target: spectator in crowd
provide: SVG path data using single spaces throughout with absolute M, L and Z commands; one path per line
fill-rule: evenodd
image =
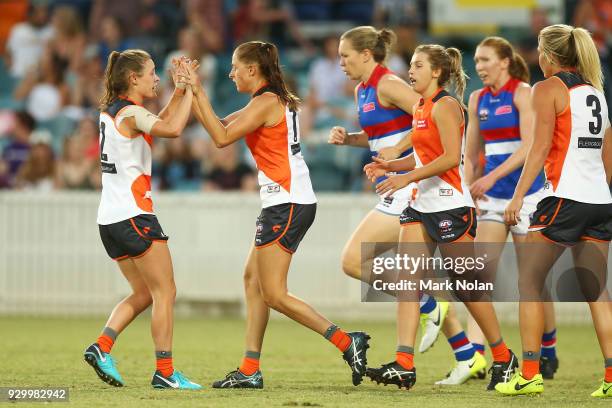
M 38 63 L 43 52 L 47 42 L 52 36 L 53 31 L 49 23 L 49 15 L 47 3 L 42 2 L 33 3 L 28 6 L 27 20 L 21 23 L 16 24 L 11 28 L 8 40 L 6 46 L 6 58 L 10 73 L 13 77 L 19 79 L 24 77 L 30 69 Z
M 101 38 L 98 44 L 98 50 L 99 62 L 103 70 L 106 66 L 108 57 L 112 51 L 118 51 L 120 52 L 130 48 L 129 40 L 124 36 L 124 32 L 121 23 L 118 18 L 111 15 L 108 15 L 103 17 L 100 23 L 101 30 L 100 34 Z
M 534 8 L 531 12 L 529 29 L 523 38 L 519 41 L 518 50 L 525 60 L 528 66 L 529 71 L 532 84 L 540 81 L 544 79 L 543 74 L 539 65 L 539 55 L 537 50 L 538 44 L 538 35 L 541 30 L 550 24 L 546 9 Z
M 89 45 L 86 49 L 83 58 L 83 65 L 76 78 L 76 85 L 70 88 L 70 103 L 74 106 L 90 109 L 96 109 L 103 91 L 103 80 L 104 68 L 98 55 L 98 48 L 94 45 Z
M 240 144 L 235 143 L 220 149 L 212 149 L 210 153 L 211 166 L 207 174 L 204 186 L 204 190 L 214 191 L 215 190 L 226 190 L 257 191 L 257 180 L 253 169 L 239 160 L 239 152 Z
M 606 96 L 608 101 L 612 100 L 612 83 L 610 77 L 612 74 L 610 67 L 612 63 L 612 57 L 611 53 L 612 47 L 612 1 L 608 0 L 580 0 L 576 8 L 572 24 L 577 27 L 583 27 L 590 31 L 597 47 L 601 62 L 602 71 L 606 81 L 605 88 Z
M 53 119 L 69 101 L 70 91 L 64 80 L 64 70 L 66 66 L 64 62 L 57 55 L 48 52 L 43 54 L 40 65 L 33 68 L 18 85 L 14 92 L 14 98 L 18 101 L 26 100 L 26 110 L 38 121 L 47 121 Z
M 394 46 L 394 54 L 399 55 L 406 65 L 409 65 L 415 49 L 420 43 L 419 33 L 420 29 L 419 21 L 412 18 L 403 18 L 397 26 L 393 29 L 397 37 L 397 40 Z
M 407 18 L 415 20 L 420 20 L 419 9 L 417 0 L 374 0 L 374 8 L 373 25 L 379 27 L 384 27 L 395 26 L 399 24 Z
M 201 178 L 200 161 L 193 157 L 186 141 L 183 137 L 165 140 L 163 144 L 158 144 L 157 147 L 161 148 L 162 152 L 158 157 L 157 170 L 153 173 L 158 175 L 159 181 L 159 188 L 162 190 L 195 190 L 199 189 Z
M 99 161 L 100 150 L 99 147 L 99 130 L 97 122 L 92 116 L 85 116 L 79 121 L 74 134 L 82 139 L 85 147 L 84 155 L 87 159 Z
M 37 131 L 32 136 L 32 144 L 29 156 L 20 168 L 16 176 L 15 185 L 18 189 L 31 191 L 44 192 L 53 191 L 54 185 L 55 163 L 54 154 L 50 144 L 51 135 L 45 131 Z
M 143 14 L 145 6 L 140 0 L 134 0 L 130 1 L 122 0 L 93 0 L 89 18 L 89 33 L 91 38 L 95 41 L 100 41 L 102 38 L 102 26 L 92 22 L 100 22 L 107 16 L 111 16 L 120 22 L 121 27 L 123 28 L 125 37 L 129 38 L 137 34 L 139 29 L 138 25 L 134 24 L 134 16 L 139 16 Z
M 337 35 L 327 37 L 323 40 L 322 55 L 316 59 L 311 65 L 308 77 L 308 93 L 302 117 L 302 124 L 304 135 L 307 135 L 312 128 L 317 128 L 326 124 L 331 119 L 337 117 L 335 107 L 338 97 L 343 95 L 348 82 L 347 78 L 339 64 L 338 50 L 339 40 Z
M 99 160 L 95 160 L 87 157 L 86 153 L 87 149 L 87 142 L 82 135 L 76 133 L 64 139 L 63 151 L 61 156 L 56 165 L 55 174 L 55 188 L 59 189 L 82 190 L 87 190 L 100 188 L 99 180 L 95 177 L 94 172 L 99 174 Z
M 14 186 L 16 176 L 20 168 L 27 159 L 31 148 L 30 139 L 36 123 L 33 117 L 25 111 L 19 111 L 14 116 L 14 125 L 13 130 L 9 139 L 9 143 L 3 148 L 0 164 L 0 187 L 5 188 Z
M 215 56 L 208 52 L 201 40 L 202 36 L 198 29 L 192 26 L 188 26 L 180 30 L 178 36 L 178 49 L 169 53 L 166 58 L 164 66 L 166 73 L 172 67 L 172 60 L 181 56 L 186 56 L 192 60 L 198 60 L 200 65 L 198 74 L 201 79 L 205 90 L 209 98 L 214 98 L 214 88 L 213 88 L 217 66 L 217 61 Z M 174 84 L 168 83 L 171 92 L 174 88 Z M 171 82 L 169 76 L 167 82 Z
M 223 0 L 185 0 L 183 3 L 186 17 L 189 25 L 197 29 L 204 47 L 212 53 L 218 53 L 223 51 L 225 43 L 225 35 L 226 19 L 223 12 Z
M 67 6 L 59 6 L 53 10 L 52 18 L 53 34 L 47 46 L 46 52 L 51 54 L 52 57 L 58 60 L 67 67 L 66 75 L 73 77 L 77 75 L 81 67 L 83 55 L 86 47 L 87 41 L 86 35 L 83 26 L 82 18 L 73 7 Z M 66 78 L 69 82 L 72 78 Z
M 306 54 L 312 54 L 315 50 L 312 44 L 302 34 L 289 3 L 282 0 L 238 0 L 238 6 L 232 14 L 233 40 L 236 45 L 246 41 L 253 40 L 269 41 L 273 43 L 281 50 L 290 45 L 291 41 L 299 46 Z

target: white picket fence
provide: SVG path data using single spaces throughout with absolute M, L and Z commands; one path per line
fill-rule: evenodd
M 114 262 L 107 257 L 99 237 L 95 222 L 99 193 L 55 193 L 46 195 L 3 191 L 0 195 L 0 314 L 21 315 L 55 315 L 60 316 L 106 314 L 129 289 Z M 183 314 L 214 313 L 241 310 L 243 293 L 242 276 L 245 259 L 254 236 L 255 220 L 259 212 L 259 196 L 236 193 L 205 193 L 191 194 L 157 193 L 155 197 L 156 211 L 165 232 L 169 235 L 177 285 L 177 310 Z M 357 224 L 377 201 L 373 195 L 336 194 L 320 195 L 315 222 L 293 260 L 289 283 L 290 290 L 330 317 L 346 319 L 395 319 L 394 303 L 361 303 L 361 284 L 343 275 L 340 266 L 340 256 L 344 244 Z M 584 322 L 590 319 L 586 304 L 558 304 L 559 320 L 569 322 Z M 502 321 L 517 321 L 516 305 L 506 303 L 497 305 Z

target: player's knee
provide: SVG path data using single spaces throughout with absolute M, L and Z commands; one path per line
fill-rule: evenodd
M 135 300 L 138 305 L 143 309 L 144 309 L 152 304 L 153 299 L 151 294 L 148 289 L 145 288 L 145 290 L 140 291 L 133 294 Z
M 176 296 L 176 286 L 174 282 L 172 282 L 165 285 L 161 285 L 156 288 L 151 290 L 151 295 L 154 301 L 170 302 L 174 303 Z
M 243 276 L 243 280 L 245 288 L 246 289 L 253 287 L 258 285 L 258 280 L 254 270 L 250 268 L 246 268 Z
M 264 289 L 262 292 L 264 301 L 267 306 L 277 311 L 282 312 L 284 308 L 284 302 L 286 294 L 279 290 L 269 290 Z
M 359 256 L 356 256 L 348 250 L 344 250 L 342 256 L 342 269 L 345 274 L 352 278 L 359 279 L 361 275 L 360 265 L 359 260 Z

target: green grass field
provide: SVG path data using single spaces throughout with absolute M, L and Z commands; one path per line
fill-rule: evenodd
M 544 396 L 503 397 L 484 390 L 486 381 L 473 380 L 462 386 L 441 388 L 432 384 L 445 374 L 452 363 L 451 351 L 442 336 L 429 353 L 416 356 L 418 378 L 415 388 L 408 392 L 392 387 L 377 386 L 368 380 L 358 387 L 352 387 L 348 368 L 335 348 L 317 335 L 286 319 L 271 321 L 267 335 L 261 360 L 266 389 L 259 391 L 213 390 L 209 385 L 237 366 L 243 352 L 243 322 L 239 320 L 180 320 L 176 323 L 173 352 L 176 366 L 193 380 L 207 386 L 203 391 L 153 390 L 149 384 L 154 368 L 153 347 L 149 332 L 149 321 L 141 317 L 119 337 L 113 352 L 126 384 L 124 388 L 113 388 L 101 382 L 82 358 L 82 352 L 95 338 L 104 323 L 104 318 L 78 319 L 44 319 L 0 318 L 0 347 L 5 365 L 0 376 L 0 386 L 65 386 L 70 388 L 70 406 L 106 407 L 183 407 L 194 406 L 227 407 L 293 407 L 297 406 L 336 407 L 374 407 L 415 406 L 420 408 L 435 407 L 487 407 L 508 406 L 551 407 L 610 406 L 610 401 L 595 400 L 588 395 L 599 385 L 603 372 L 603 362 L 593 329 L 586 326 L 563 326 L 558 328 L 558 343 L 561 365 L 556 379 L 546 382 Z M 341 325 L 348 330 L 360 329 L 368 331 L 372 337 L 368 359 L 371 366 L 390 361 L 395 351 L 395 327 L 393 323 L 352 322 Z M 505 339 L 517 352 L 520 348 L 517 327 L 505 327 Z M 41 406 L 23 403 L 18 406 Z

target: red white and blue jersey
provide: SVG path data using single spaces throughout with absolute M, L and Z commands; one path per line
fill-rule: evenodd
M 371 153 L 374 157 L 380 149 L 396 145 L 411 129 L 413 120 L 412 116 L 401 109 L 394 107 L 390 108 L 382 106 L 377 96 L 377 86 L 381 78 L 385 75 L 390 74 L 394 74 L 391 70 L 381 65 L 377 65 L 367 82 L 358 84 L 356 99 L 357 97 L 358 114 L 360 126 L 366 132 Z M 412 152 L 412 148 L 402 153 L 401 157 L 406 156 Z M 381 177 L 377 182 L 383 181 L 386 177 Z
M 513 153 L 521 146 L 519 111 L 514 104 L 515 92 L 521 81 L 512 77 L 496 94 L 489 87 L 485 87 L 481 92 L 478 99 L 477 109 L 479 120 L 479 129 L 485 145 L 485 165 L 484 174 L 488 174 L 504 162 Z M 511 199 L 513 195 L 522 171 L 522 166 L 498 180 L 491 189 L 487 192 L 487 196 L 503 199 Z M 540 191 L 544 184 L 544 176 L 542 172 L 536 179 L 527 193 L 527 195 Z

